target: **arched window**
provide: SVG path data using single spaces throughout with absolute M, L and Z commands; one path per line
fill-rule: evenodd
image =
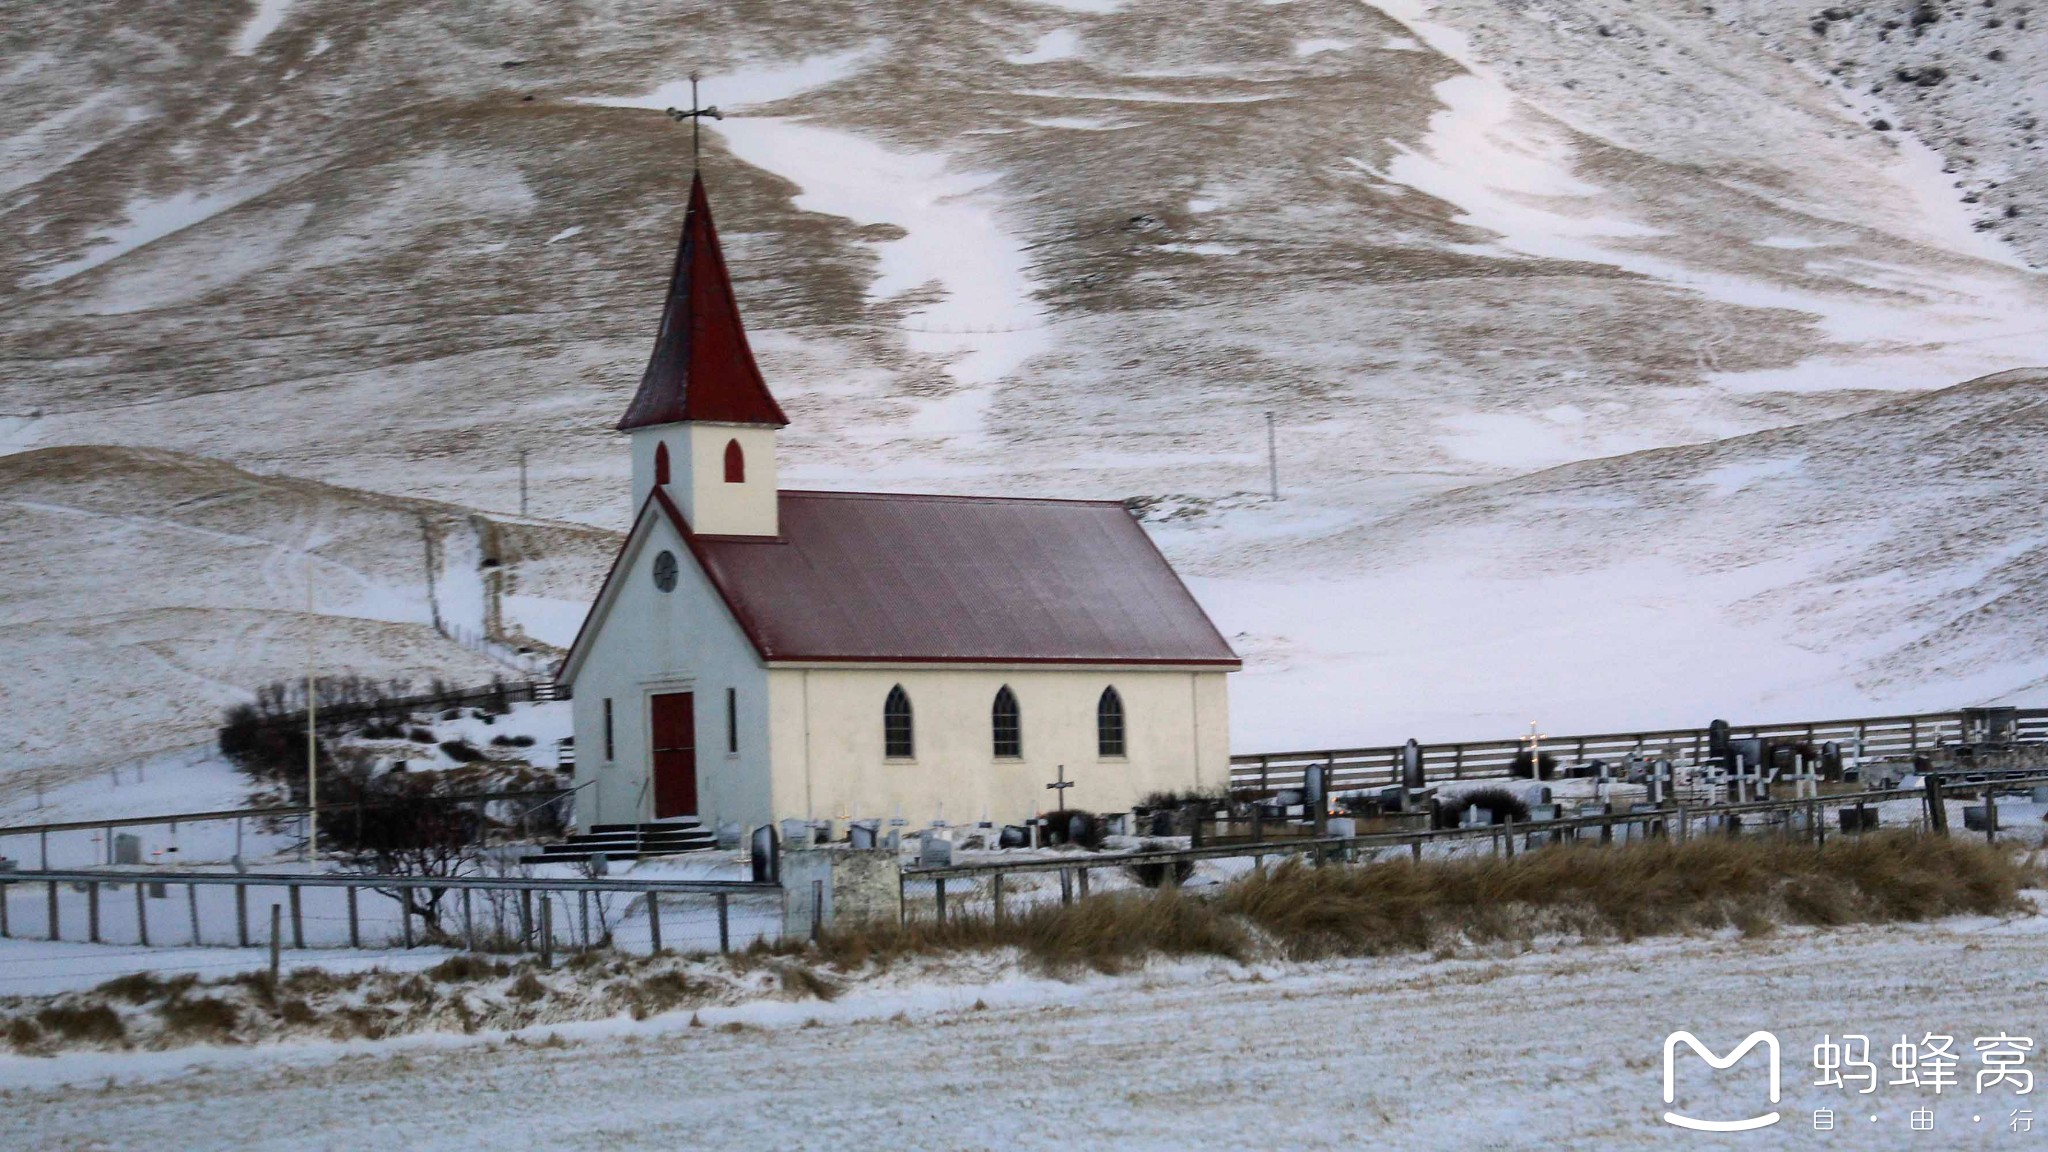
M 1005 684 L 996 694 L 992 709 L 993 755 L 999 758 L 1021 758 L 1021 720 L 1018 702 L 1012 690 Z
M 736 439 L 729 441 L 724 453 L 724 479 L 726 483 L 745 483 L 745 461 L 743 451 Z
M 1116 689 L 1111 686 L 1105 688 L 1098 701 L 1097 714 L 1098 740 L 1098 756 L 1106 758 L 1120 758 L 1126 756 L 1125 719 L 1123 705 Z
M 669 455 L 665 443 L 658 443 L 654 459 L 654 483 L 658 486 L 667 486 L 670 482 L 670 468 Z
M 911 759 L 914 755 L 914 736 L 912 706 L 907 694 L 901 685 L 896 685 L 889 691 L 884 708 L 884 729 L 885 757 L 893 759 Z

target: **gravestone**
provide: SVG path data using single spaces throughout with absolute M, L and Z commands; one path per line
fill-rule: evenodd
M 781 840 L 792 845 L 801 845 L 809 842 L 809 821 L 789 817 L 780 822 L 780 832 Z
M 114 856 L 114 863 L 118 865 L 138 865 L 142 863 L 142 844 L 140 836 L 126 833 L 116 833 L 113 840 Z
M 757 883 L 776 883 L 779 878 L 779 849 L 777 833 L 773 825 L 764 825 L 754 830 L 750 846 L 750 859 L 752 880 Z
M 1552 803 L 1552 790 L 1549 785 L 1531 785 L 1523 789 L 1521 797 L 1527 805 L 1546 805 Z
M 1150 834 L 1154 836 L 1173 836 L 1174 828 L 1173 812 L 1164 809 L 1155 811 L 1150 814 Z
M 1355 819 L 1344 817 L 1331 817 L 1327 823 L 1327 835 L 1332 837 L 1353 838 L 1357 835 Z
M 1821 772 L 1824 779 L 1831 782 L 1838 782 L 1844 779 L 1845 772 L 1842 752 L 1839 743 L 1830 741 L 1823 744 L 1821 750 Z
M 1730 725 L 1725 720 L 1717 719 L 1711 722 L 1708 728 L 1707 758 L 1711 760 L 1726 761 L 1732 754 L 1730 735 Z
M 931 867 L 950 867 L 953 862 L 953 844 L 948 840 L 928 834 L 921 839 L 919 861 L 922 866 Z
M 811 822 L 811 843 L 815 845 L 823 845 L 830 844 L 834 838 L 834 822 L 828 819 Z
M 1117 813 L 1108 816 L 1108 834 L 1118 836 L 1130 836 L 1131 818 L 1130 813 Z
M 1313 764 L 1304 768 L 1303 804 L 1313 809 L 1327 804 L 1327 779 L 1325 765 Z
M 873 821 L 855 821 L 849 826 L 848 835 L 850 848 L 857 850 L 871 850 L 877 847 L 877 830 Z
M 1426 787 L 1424 764 L 1422 751 L 1417 741 L 1411 737 L 1404 746 L 1401 757 L 1402 771 L 1402 788 L 1412 791 L 1419 791 Z
M 998 847 L 1007 849 L 1029 848 L 1031 839 L 1030 829 L 1021 825 L 1006 825 L 1001 830 Z
M 1473 804 L 1463 809 L 1460 814 L 1460 826 L 1465 828 L 1489 826 L 1494 822 L 1492 811 Z
M 1066 833 L 1067 842 L 1071 844 L 1083 842 L 1089 838 L 1089 819 L 1085 814 L 1077 812 L 1069 815 L 1067 822 Z

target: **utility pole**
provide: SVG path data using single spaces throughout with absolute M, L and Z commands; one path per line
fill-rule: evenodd
M 1269 486 L 1271 499 L 1276 502 L 1281 498 L 1278 479 L 1275 419 L 1272 412 L 1268 411 L 1265 415 L 1268 438 L 1269 472 Z
M 518 453 L 519 469 L 519 513 L 522 518 L 528 516 L 528 493 L 527 466 L 528 450 L 520 449 Z
M 308 793 L 307 834 L 304 849 L 304 860 L 309 863 L 317 858 L 317 700 L 314 655 L 314 573 L 312 553 L 309 548 L 307 555 L 307 626 L 308 632 L 306 652 L 307 736 L 307 789 Z

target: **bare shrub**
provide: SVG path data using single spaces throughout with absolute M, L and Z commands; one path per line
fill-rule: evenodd
M 41 1029 L 71 1042 L 102 1044 L 120 1043 L 126 1036 L 126 1027 L 118 1014 L 105 1004 L 72 1005 L 61 1004 L 45 1007 L 36 1013 L 35 1024 Z
M 225 1039 L 231 1037 L 240 1018 L 240 1010 L 230 1001 L 212 997 L 190 998 L 179 997 L 166 1002 L 158 1010 L 167 1033 L 186 1034 L 208 1039 Z

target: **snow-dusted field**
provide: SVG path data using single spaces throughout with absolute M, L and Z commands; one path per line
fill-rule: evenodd
M 1253 971 L 1218 964 L 1165 965 L 1142 975 L 1058 982 L 968 963 L 952 981 L 873 984 L 831 1003 L 775 1001 L 702 1011 L 700 1029 L 681 1016 L 533 1029 L 521 1036 L 424 1037 L 394 1042 L 0 1060 L 0 1097 L 12 1146 L 123 1149 L 563 1148 L 1341 1148 L 1464 1149 L 2024 1146 L 2030 1136 L 2008 1132 L 2009 1113 L 2028 1104 L 2002 1087 L 1976 1094 L 1973 1037 L 2038 1034 L 2038 1019 L 2011 1009 L 2038 991 L 2042 920 L 2000 922 L 1979 919 L 1749 940 L 1727 937 L 1548 948 L 1520 955 L 1390 959 Z M 1681 1028 L 1723 1053 L 1756 1029 L 1772 1030 L 1783 1044 L 1783 1120 L 1761 1136 L 1685 1134 L 1662 1124 L 1661 1043 Z M 1961 1090 L 1882 1086 L 1869 1095 L 1812 1085 L 1811 1050 L 1825 1035 L 1867 1034 L 1876 1050 L 1930 1032 L 1954 1035 L 1963 1061 Z M 1769 1108 L 1760 1056 L 1722 1074 L 1695 1060 L 1678 1064 L 1679 1108 L 1696 1117 L 1746 1117 Z M 1932 1109 L 1934 1133 L 1909 1131 L 1910 1111 Z M 1837 1131 L 1812 1131 L 1817 1108 L 1836 1110 Z

